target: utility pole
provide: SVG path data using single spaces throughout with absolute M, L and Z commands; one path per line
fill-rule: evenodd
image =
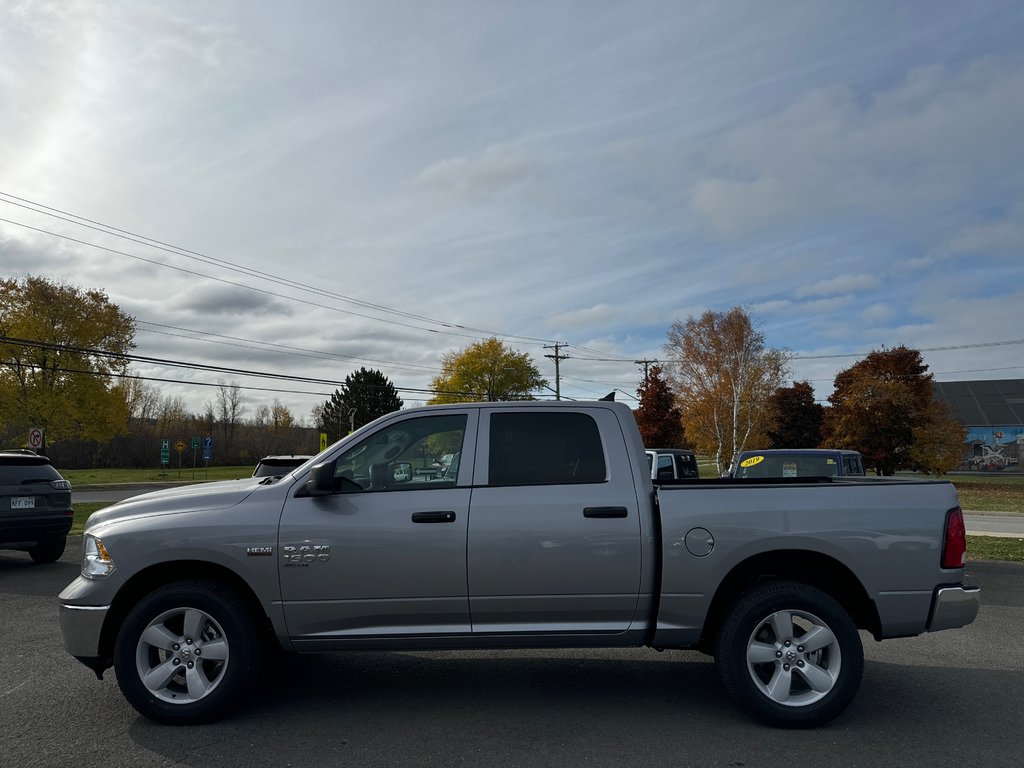
M 555 385 L 556 400 L 560 400 L 560 369 L 559 364 L 561 360 L 570 359 L 570 356 L 559 354 L 560 347 L 567 346 L 567 343 L 562 343 L 556 342 L 552 345 L 545 345 L 543 349 L 554 349 L 554 354 L 543 355 L 547 358 L 553 359 L 555 363 Z
M 655 363 L 660 362 L 657 360 L 643 359 L 645 360 L 637 360 L 633 362 L 638 365 L 642 365 L 644 369 L 644 382 L 646 383 L 648 376 L 648 366 Z

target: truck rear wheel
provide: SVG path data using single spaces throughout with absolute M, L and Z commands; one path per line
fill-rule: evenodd
M 823 725 L 839 715 L 851 702 L 859 687 L 863 670 L 863 649 L 858 631 L 848 613 L 828 594 L 800 582 L 780 581 L 765 583 L 739 598 L 725 619 L 716 642 L 716 661 L 720 675 L 729 693 L 764 722 L 779 727 L 805 728 Z
M 115 668 L 119 686 L 129 703 L 142 715 L 157 722 L 172 724 L 190 724 L 210 721 L 223 714 L 240 699 L 252 674 L 259 666 L 263 641 L 256 622 L 240 596 L 225 586 L 209 582 L 188 581 L 169 584 L 149 594 L 130 611 L 120 629 L 115 644 Z

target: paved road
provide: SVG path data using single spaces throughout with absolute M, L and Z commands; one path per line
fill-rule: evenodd
M 968 534 L 976 534 L 1024 537 L 1024 514 L 1007 513 L 1003 514 L 981 512 L 976 514 L 969 511 L 964 513 Z M 73 502 L 78 503 L 96 502 L 101 503 L 114 503 L 148 491 L 158 489 L 167 485 L 139 485 L 127 487 L 107 488 L 100 490 L 73 490 Z
M 779 732 L 752 721 L 726 698 L 708 659 L 694 652 L 616 651 L 555 651 L 327 654 L 283 659 L 258 680 L 258 692 L 242 712 L 220 723 L 192 728 L 160 727 L 138 717 L 120 695 L 112 673 L 103 681 L 61 651 L 54 595 L 77 574 L 81 539 L 74 538 L 60 563 L 35 567 L 24 554 L 0 551 L 0 762 L 17 767 L 78 765 L 255 768 L 262 766 L 612 766 L 624 768 L 827 765 L 832 766 L 1020 766 L 1024 747 L 1019 711 L 1024 695 L 1024 564 L 976 563 L 969 570 L 984 590 L 981 616 L 966 629 L 880 643 L 865 638 L 867 662 L 862 690 L 850 709 L 830 726 L 813 732 Z
M 977 534 L 1024 538 L 1024 514 L 1004 513 L 977 513 L 965 512 L 965 525 L 969 534 Z

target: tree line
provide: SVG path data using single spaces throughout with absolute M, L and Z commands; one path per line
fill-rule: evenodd
M 813 385 L 805 381 L 784 385 L 790 373 L 788 351 L 766 348 L 765 338 L 741 307 L 724 312 L 709 311 L 671 325 L 665 346 L 667 363 L 652 368 L 638 390 L 640 401 L 636 417 L 646 444 L 652 447 L 688 447 L 711 456 L 720 472 L 730 466 L 741 451 L 752 449 L 827 447 L 860 451 L 867 466 L 880 475 L 891 475 L 900 469 L 940 475 L 957 467 L 964 450 L 966 427 L 955 419 L 948 405 L 935 397 L 930 373 L 919 351 L 904 346 L 874 351 L 836 375 L 827 407 L 815 401 Z
M 30 276 L 0 281 L 0 447 L 23 446 L 30 427 L 43 427 L 47 442 L 40 448 L 65 467 L 140 467 L 156 465 L 161 440 L 187 443 L 183 466 L 191 466 L 192 437 L 213 437 L 215 465 L 254 464 L 262 455 L 318 452 L 320 432 L 332 442 L 381 416 L 405 406 L 394 384 L 380 371 L 362 368 L 349 374 L 330 398 L 313 409 L 308 423 L 277 401 L 249 408 L 238 385 L 222 380 L 199 414 L 190 412 L 181 397 L 162 396 L 156 386 L 131 375 L 128 354 L 134 347 L 135 322 L 100 292 Z M 791 354 L 769 347 L 745 310 L 737 307 L 724 312 L 711 311 L 673 323 L 666 334 L 665 361 L 650 368 L 638 388 L 637 423 L 648 447 L 690 447 L 711 456 L 721 471 L 744 449 L 826 447 L 857 450 L 880 475 L 904 469 L 940 474 L 958 465 L 967 431 L 933 395 L 932 378 L 918 351 L 904 347 L 874 351 L 836 376 L 827 407 L 816 402 L 810 382 L 788 383 Z M 443 355 L 441 372 L 433 378 L 431 404 L 477 401 L 529 400 L 551 389 L 530 356 L 491 338 Z

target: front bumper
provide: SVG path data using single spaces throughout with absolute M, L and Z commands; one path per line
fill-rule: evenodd
M 64 646 L 68 653 L 75 657 L 97 657 L 100 653 L 100 641 L 103 625 L 110 606 L 78 606 L 61 603 L 59 607 L 59 620 Z
M 980 588 L 976 586 L 950 586 L 937 588 L 933 597 L 927 632 L 962 627 L 974 621 L 979 612 L 980 600 Z

